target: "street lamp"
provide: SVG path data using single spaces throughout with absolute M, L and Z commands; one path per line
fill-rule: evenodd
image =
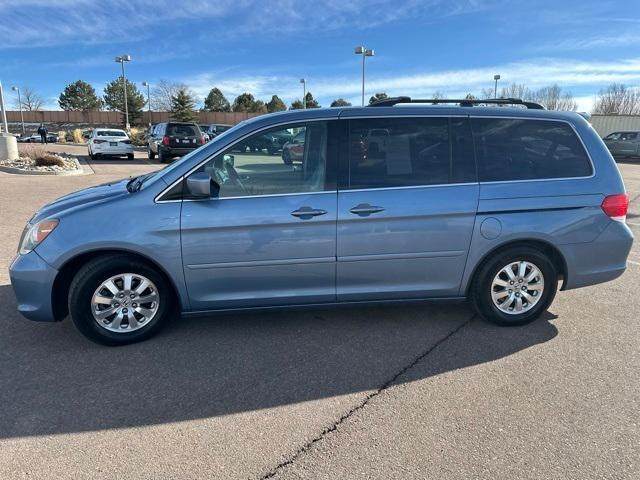
M 303 85 L 303 101 L 302 99 L 303 105 L 303 109 L 306 109 L 306 80 L 303 78 L 301 78 L 299 82 L 300 83 Z
M 365 58 L 374 56 L 374 50 L 363 47 L 365 46 L 360 46 L 355 48 L 354 53 L 362 56 L 362 106 L 364 106 L 365 98 Z
M 130 128 L 128 112 L 126 81 L 124 63 L 131 61 L 131 55 L 123 55 L 121 56 L 115 57 L 115 62 L 121 64 L 122 72 L 123 89 L 125 112 L 125 126 L 128 131 Z
M 150 85 L 147 81 L 143 81 L 142 84 L 143 86 L 147 87 L 147 94 L 148 102 L 147 100 L 148 106 L 149 120 L 149 124 L 152 124 L 150 98 Z
M 499 74 L 497 74 L 493 77 L 495 82 L 494 91 L 494 98 L 498 99 L 497 98 L 497 84 L 499 79 L 501 78 Z
M 18 97 L 18 101 L 20 113 L 22 129 L 22 133 L 24 136 L 25 132 L 25 128 L 22 107 L 20 91 L 19 87 L 15 86 L 12 86 L 12 90 L 17 92 Z

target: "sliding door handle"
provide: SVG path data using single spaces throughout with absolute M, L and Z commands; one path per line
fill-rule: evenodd
M 319 209 L 315 209 L 307 206 L 302 206 L 298 210 L 291 212 L 291 215 L 301 219 L 306 220 L 313 218 L 313 217 L 327 214 L 326 210 Z
M 373 206 L 367 203 L 362 203 L 350 209 L 351 213 L 361 216 L 368 216 L 372 214 L 381 212 L 385 210 L 384 207 L 378 206 Z

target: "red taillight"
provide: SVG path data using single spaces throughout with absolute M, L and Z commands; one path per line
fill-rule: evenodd
M 626 194 L 618 194 L 605 197 L 601 205 L 603 212 L 613 220 L 624 222 L 628 211 L 629 199 Z
M 107 141 L 103 140 L 94 139 L 93 142 L 95 144 L 99 144 L 104 143 Z
M 206 137 L 204 136 L 203 135 L 200 139 L 199 144 L 204 145 L 206 142 Z
M 162 140 L 162 144 L 165 145 L 170 145 L 170 137 L 168 136 L 164 136 Z

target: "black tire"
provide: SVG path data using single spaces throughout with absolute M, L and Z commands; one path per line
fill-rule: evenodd
M 159 149 L 158 154 L 158 159 L 160 163 L 167 163 L 169 159 L 163 152 L 163 151 Z
M 292 163 L 292 162 L 289 151 L 287 150 L 283 150 L 282 157 L 283 162 L 287 165 L 291 165 Z
M 152 150 L 150 146 L 148 148 L 148 158 L 151 160 L 155 159 L 156 155 Z
M 134 160 L 134 155 L 133 153 L 131 154 L 127 154 L 127 159 L 130 160 Z
M 96 343 L 112 346 L 129 344 L 145 340 L 156 334 L 167 322 L 172 311 L 172 292 L 166 280 L 157 270 L 135 257 L 125 254 L 119 255 L 105 255 L 92 260 L 79 269 L 71 284 L 68 298 L 69 314 L 76 328 L 86 337 Z M 158 309 L 155 315 L 148 323 L 137 330 L 129 332 L 114 332 L 100 326 L 93 316 L 91 309 L 91 300 L 96 290 L 100 284 L 113 276 L 125 273 L 132 273 L 142 275 L 155 284 L 159 298 Z
M 504 326 L 513 326 L 524 325 L 537 319 L 543 312 L 547 310 L 554 298 L 557 290 L 558 280 L 557 270 L 552 262 L 545 253 L 535 248 L 527 247 L 512 247 L 496 253 L 482 264 L 475 276 L 471 288 L 471 300 L 478 315 L 487 321 Z M 532 263 L 541 271 L 544 278 L 544 287 L 540 299 L 528 310 L 519 314 L 509 314 L 501 311 L 494 303 L 492 297 L 492 283 L 494 278 L 503 267 L 517 261 L 526 261 Z
M 95 158 L 92 152 L 89 149 L 88 153 L 88 157 L 89 155 L 90 160 L 94 160 Z

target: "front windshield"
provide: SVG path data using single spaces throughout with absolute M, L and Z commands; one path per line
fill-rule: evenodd
M 162 172 L 163 175 L 168 173 L 180 167 L 191 159 L 194 155 L 199 154 L 201 148 L 198 148 L 185 155 L 179 159 L 161 169 L 146 176 L 141 183 L 141 189 L 152 184 L 162 176 L 156 174 Z M 216 137 L 206 144 L 206 146 L 213 145 L 222 141 L 239 127 L 245 124 L 246 120 L 234 126 L 222 133 L 216 136 Z

